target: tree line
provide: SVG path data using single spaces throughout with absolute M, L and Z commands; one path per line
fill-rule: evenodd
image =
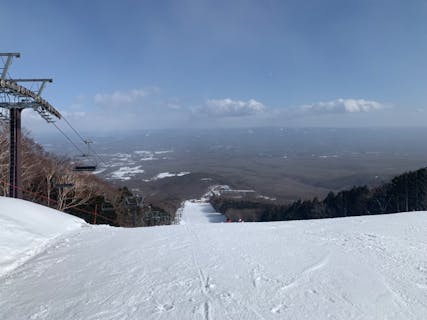
M 366 186 L 356 186 L 348 190 L 344 190 L 337 193 L 331 192 L 322 200 L 315 198 L 311 200 L 299 200 L 287 205 L 235 199 L 218 196 L 212 198 L 211 203 L 217 211 L 227 215 L 233 221 L 240 219 L 247 221 L 272 221 L 295 220 L 330 218 L 350 216 L 370 215 L 414 211 L 427 210 L 427 168 L 422 168 L 415 171 L 407 172 L 395 177 L 389 182 L 375 188 L 370 188 Z

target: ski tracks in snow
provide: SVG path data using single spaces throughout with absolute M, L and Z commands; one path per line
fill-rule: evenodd
M 242 257 L 248 265 L 252 266 L 251 277 L 252 286 L 254 290 L 266 290 L 266 288 L 262 288 L 262 282 L 266 282 L 269 289 L 276 292 L 276 296 L 280 297 L 282 301 L 281 303 L 275 304 L 269 309 L 272 314 L 277 314 L 281 313 L 288 308 L 286 299 L 288 295 L 286 292 L 292 288 L 296 288 L 300 285 L 309 283 L 316 272 L 326 267 L 329 262 L 330 254 L 327 254 L 319 259 L 320 260 L 304 268 L 289 279 L 282 279 L 276 275 L 269 275 L 262 264 L 253 262 L 247 255 L 243 255 Z M 261 315 L 252 308 L 252 311 L 261 318 L 264 319 Z M 311 289 L 310 292 L 317 293 L 315 289 Z
M 196 249 L 196 247 L 200 240 L 195 232 L 185 223 L 185 227 L 190 237 L 192 260 L 194 266 L 197 271 L 199 280 L 200 290 L 203 295 L 205 300 L 201 306 L 202 314 L 205 320 L 212 320 L 211 313 L 213 312 L 211 304 L 212 297 L 210 295 L 210 289 L 212 285 L 210 282 L 210 278 L 205 276 L 202 269 L 199 264 Z
M 204 302 L 197 308 L 193 312 L 194 314 L 198 313 L 202 315 L 203 320 L 224 319 L 235 319 L 237 315 L 240 319 L 241 311 L 246 310 L 253 314 L 252 315 L 251 319 L 257 319 L 266 320 L 263 316 L 249 304 L 245 304 L 234 297 L 233 293 L 226 290 L 224 291 L 218 291 L 211 277 L 202 267 L 199 262 L 200 255 L 202 252 L 200 246 L 201 241 L 199 237 L 192 227 L 186 224 L 185 227 L 190 237 L 192 261 L 198 275 L 199 284 L 199 288 L 204 298 Z M 233 313 L 234 317 L 231 316 Z

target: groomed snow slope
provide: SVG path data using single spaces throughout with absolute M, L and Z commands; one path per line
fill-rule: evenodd
M 80 229 L 62 236 L 46 250 L 0 279 L 0 319 L 255 319 L 426 319 L 427 312 L 427 212 L 321 220 L 267 223 L 205 224 L 188 221 L 183 225 L 135 229 L 125 229 L 102 226 Z M 192 214 L 197 214 L 198 206 L 194 204 Z M 0 215 L 4 212 L 0 203 Z
M 183 224 L 187 223 L 196 224 L 217 223 L 221 222 L 225 222 L 225 216 L 215 211 L 213 207 L 207 202 L 196 200 L 189 200 L 184 203 L 183 207 L 178 210 L 182 210 L 182 217 L 180 223 Z

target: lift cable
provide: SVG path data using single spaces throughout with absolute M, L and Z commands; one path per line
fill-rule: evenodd
M 84 143 L 86 143 L 86 139 L 80 135 L 80 134 L 70 123 L 64 116 L 63 114 L 62 117 L 62 118 L 68 125 L 76 134 Z
M 87 143 L 87 139 L 84 138 L 71 124 L 63 115 L 62 118 L 74 132 L 82 141 L 84 143 L 88 146 L 88 147 L 93 153 L 100 161 L 101 162 L 105 165 L 106 165 L 106 163 L 92 147 Z
M 53 122 L 52 123 L 61 134 L 71 143 L 74 147 L 75 148 L 82 154 L 84 154 L 84 152 L 73 142 L 71 138 L 67 137 L 69 136 Z
M 100 161 L 101 162 L 105 165 L 107 165 L 107 164 L 99 155 L 93 148 L 89 146 L 90 149 L 94 154 Z

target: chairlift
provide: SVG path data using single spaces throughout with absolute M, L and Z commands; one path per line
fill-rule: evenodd
M 80 156 L 75 158 L 75 164 L 73 170 L 73 171 L 80 172 L 85 171 L 92 172 L 96 170 L 97 169 L 97 165 L 95 161 L 94 163 L 94 159 L 87 155 L 84 154 Z
M 101 212 L 105 213 L 107 212 L 111 212 L 115 210 L 113 205 L 111 204 L 113 203 L 106 201 L 108 202 L 103 202 L 101 206 Z
M 139 202 L 137 197 L 132 196 L 128 196 L 124 198 L 126 207 L 131 208 L 135 208 L 139 206 Z
M 90 143 L 92 143 L 92 141 L 87 139 L 88 140 L 84 140 L 84 142 L 87 146 L 87 153 L 79 156 L 75 157 L 74 161 L 75 165 L 74 166 L 73 171 L 80 172 L 92 172 L 96 170 L 97 168 L 97 163 L 96 158 L 92 155 L 90 153 Z

